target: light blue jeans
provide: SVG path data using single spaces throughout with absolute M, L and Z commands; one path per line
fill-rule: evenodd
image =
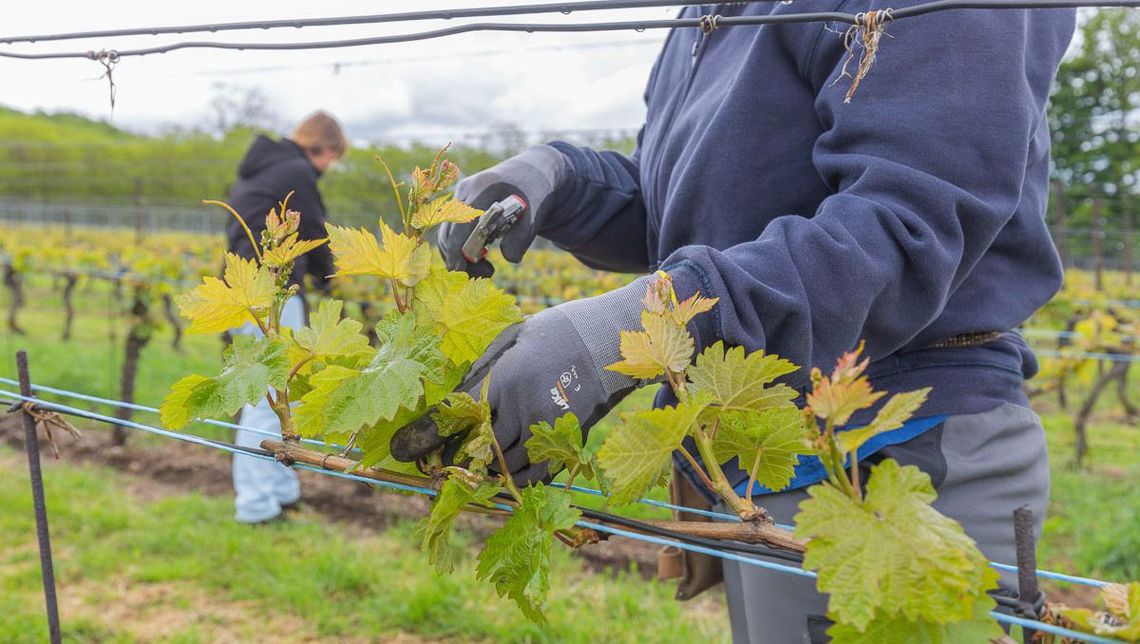
M 257 523 L 269 520 L 280 514 L 283 505 L 295 503 L 300 499 L 301 493 L 298 477 L 293 470 L 279 463 L 250 456 L 234 455 L 233 460 L 233 483 L 235 491 L 235 519 L 244 523 Z M 280 436 L 280 422 L 267 401 L 263 399 L 256 405 L 247 405 L 242 409 L 239 424 Z M 281 319 L 282 326 L 296 330 L 304 327 L 304 307 L 300 296 L 294 296 L 288 300 L 283 308 Z M 265 434 L 238 430 L 234 441 L 241 446 L 259 448 L 261 441 L 268 438 Z M 236 330 L 235 334 L 262 336 L 256 324 L 249 323 Z

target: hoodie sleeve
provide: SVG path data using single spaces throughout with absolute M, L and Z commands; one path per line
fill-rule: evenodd
M 551 213 L 539 233 L 592 268 L 621 272 L 647 272 L 650 263 L 646 233 L 647 219 L 639 181 L 639 149 L 629 156 L 615 151 L 598 151 L 555 141 L 552 146 L 561 152 L 571 168 L 571 177 L 559 199 L 561 206 Z
M 907 344 L 942 312 L 950 296 L 1014 214 L 1020 200 L 1029 156 L 1047 154 L 1049 138 L 1043 115 L 1053 77 L 1073 31 L 1073 11 L 960 10 L 937 13 L 889 23 L 874 65 L 848 104 L 843 101 L 851 80 L 840 79 L 846 55 L 841 37 L 825 38 L 807 72 L 818 91 L 814 110 L 824 129 L 814 144 L 814 166 L 833 192 L 811 217 L 786 216 L 775 219 L 757 239 L 720 250 L 702 246 L 685 246 L 667 258 L 662 267 L 673 275 L 680 297 L 698 290 L 722 298 L 712 314 L 694 320 L 700 347 L 716 340 L 770 350 L 803 365 L 826 365 L 865 338 L 869 355 L 888 356 Z M 854 74 L 860 51 L 848 68 Z

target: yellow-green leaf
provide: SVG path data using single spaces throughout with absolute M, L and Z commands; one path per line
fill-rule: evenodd
M 380 240 L 364 229 L 352 229 L 326 224 L 338 276 L 371 275 L 394 280 L 405 286 L 414 286 L 428 274 L 431 262 L 430 247 L 407 235 L 396 233 L 381 220 L 379 224 L 380 230 Z
M 219 333 L 240 327 L 247 323 L 266 316 L 275 299 L 276 292 L 273 278 L 268 270 L 258 266 L 255 260 L 247 260 L 229 252 L 225 256 L 225 268 L 223 279 L 207 276 L 199 286 L 177 298 L 181 314 L 192 322 L 186 330 L 190 333 Z
M 347 434 L 380 421 L 393 419 L 399 410 L 415 408 L 424 392 L 423 380 L 438 381 L 443 377 L 444 356 L 439 352 L 439 339 L 427 330 L 416 328 L 413 316 L 395 313 L 382 320 L 376 328 L 381 344 L 369 365 L 360 370 L 331 365 L 311 376 L 308 381 L 312 389 L 303 398 L 294 415 L 296 430 L 301 436 L 320 436 L 330 434 Z
M 469 279 L 464 273 L 434 269 L 414 291 L 413 310 L 422 324 L 431 326 L 441 337 L 441 347 L 445 355 L 455 364 L 470 363 L 477 359 L 497 335 L 508 326 L 523 320 L 512 296 L 495 287 L 489 279 Z
M 746 355 L 743 347 L 734 347 L 726 350 L 724 342 L 717 342 L 704 350 L 686 372 L 692 384 L 689 390 L 695 393 L 707 392 L 719 407 L 728 410 L 744 410 L 761 411 L 774 407 L 791 407 L 797 391 L 782 383 L 771 384 L 778 378 L 796 371 L 797 366 L 773 354 L 765 354 L 761 349 Z
M 582 430 L 576 415 L 568 412 L 555 419 L 553 426 L 545 421 L 530 426 L 531 436 L 525 443 L 530 460 L 535 463 L 548 462 L 548 472 L 554 474 L 563 469 L 575 469 L 587 479 L 593 479 L 593 453 L 586 447 Z
M 482 215 L 483 211 L 472 207 L 455 199 L 450 195 L 446 195 L 437 198 L 423 206 L 416 209 L 412 216 L 412 226 L 419 230 L 426 230 L 443 222 L 466 223 Z
M 249 335 L 238 335 L 225 353 L 222 372 L 213 379 L 193 374 L 176 383 L 160 408 L 160 418 L 165 426 L 177 430 L 194 419 L 232 416 L 246 404 L 255 404 L 264 399 L 269 389 L 284 389 L 289 368 L 287 344 L 281 339 L 256 338 Z
M 611 489 L 610 502 L 614 505 L 622 505 L 636 501 L 651 488 L 666 482 L 671 471 L 672 454 L 679 446 L 706 405 L 705 400 L 690 400 L 672 407 L 629 413 L 622 416 L 622 423 L 609 434 L 597 455 L 597 461 Z
M 690 362 L 694 349 L 693 339 L 685 327 L 678 325 L 671 319 L 644 311 L 642 315 L 642 331 L 622 331 L 620 335 L 620 349 L 622 360 L 605 368 L 639 379 L 650 380 L 662 375 L 668 371 L 674 373 L 683 373 Z
M 314 240 L 299 240 L 295 233 L 285 238 L 281 243 L 270 249 L 263 252 L 262 261 L 265 266 L 285 266 L 291 263 L 304 254 L 329 242 L 327 238 Z
M 897 394 L 887 401 L 870 424 L 860 428 L 843 431 L 837 434 L 838 443 L 843 454 L 854 452 L 867 441 L 877 435 L 900 428 L 918 409 L 925 401 L 932 388 L 928 388 Z
M 795 518 L 795 536 L 809 540 L 804 561 L 805 569 L 818 571 L 818 589 L 829 594 L 828 615 L 862 633 L 879 616 L 944 624 L 972 619 L 980 595 L 996 586 L 994 577 L 987 577 L 988 561 L 958 523 L 938 512 L 930 505 L 936 495 L 929 476 L 914 466 L 902 466 L 889 458 L 872 468 L 863 501 L 856 501 L 828 483 L 809 487 L 810 499 L 802 502 Z
M 802 413 L 793 406 L 766 409 L 765 411 L 733 410 L 722 412 L 719 416 L 719 425 L 714 439 L 713 450 L 722 464 L 737 457 L 739 467 L 752 475 L 756 481 L 773 491 L 778 491 L 788 486 L 794 476 L 794 469 L 799 461 L 799 456 L 813 454 L 815 450 L 806 440 Z
M 341 317 L 343 302 L 336 300 L 323 300 L 318 309 L 311 317 L 309 326 L 298 330 L 294 336 L 299 347 L 307 354 L 316 358 L 325 357 L 363 355 L 371 351 L 367 337 L 361 334 L 362 324 L 355 320 Z

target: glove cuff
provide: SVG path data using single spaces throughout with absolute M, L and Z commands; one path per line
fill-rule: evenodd
M 598 296 L 564 303 L 553 309 L 564 314 L 578 333 L 593 361 L 598 379 L 607 397 L 635 388 L 642 383 L 627 375 L 610 370 L 605 367 L 621 360 L 620 345 L 620 331 L 625 330 L 638 330 L 646 287 L 651 277 L 645 275 L 626 286 Z
M 551 198 L 564 190 L 570 173 L 569 165 L 562 153 L 550 145 L 540 144 L 530 147 L 504 163 L 517 164 L 511 175 L 523 192 L 536 203 L 527 203 L 535 217 L 536 228 L 541 228 L 547 205 Z

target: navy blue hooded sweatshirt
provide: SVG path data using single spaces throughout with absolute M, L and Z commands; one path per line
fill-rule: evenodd
M 709 34 L 687 29 L 670 32 L 644 93 L 649 110 L 633 156 L 554 143 L 571 164 L 573 179 L 539 232 L 593 267 L 624 271 L 668 270 L 681 297 L 697 291 L 720 299 L 714 310 L 692 323 L 699 350 L 719 340 L 753 351 L 763 349 L 805 366 L 789 382 L 806 392 L 810 366 L 829 372 L 840 355 L 865 339 L 873 385 L 890 393 L 934 387 L 916 420 L 860 452 L 861 457 L 930 429 L 946 415 L 977 413 L 1007 402 L 1028 405 L 1021 384 L 1037 372 L 1036 360 L 1015 328 L 1059 290 L 1062 268 L 1044 221 L 1049 175 L 1049 133 L 1045 110 L 1052 81 L 1075 28 L 1074 10 L 958 10 L 889 22 L 875 65 L 846 105 L 844 25 L 797 24 L 721 27 Z M 815 2 L 707 6 L 682 10 L 682 16 L 790 14 L 808 10 L 861 11 L 886 8 L 886 3 L 841 1 L 822 4 Z M 970 347 L 933 348 L 950 338 L 1000 331 L 999 339 Z M 792 488 L 819 480 L 822 469 L 801 459 Z M 671 399 L 664 387 L 658 403 Z M 889 3 L 895 10 L 914 2 Z
M 647 117 L 633 156 L 554 143 L 572 165 L 574 179 L 540 233 L 592 266 L 627 272 L 662 268 L 672 274 L 680 297 L 697 291 L 721 299 L 714 311 L 693 321 L 699 349 L 718 340 L 778 354 L 798 364 L 830 371 L 839 355 L 865 339 L 875 388 L 892 392 L 934 387 L 921 415 L 974 413 L 1008 402 L 1027 404 L 1020 385 L 1037 371 L 1035 358 L 1015 329 L 1058 290 L 1063 272 L 1044 220 L 1048 188 L 1049 138 L 1045 109 L 1052 81 L 1076 24 L 1073 10 L 957 10 L 889 22 L 874 66 L 847 105 L 844 101 L 851 79 L 840 77 L 844 62 L 843 25 L 797 24 L 722 27 L 705 36 L 696 28 L 671 31 L 653 70 L 646 90 Z M 722 4 L 683 10 L 682 16 L 796 13 L 807 10 L 856 12 L 886 8 L 888 2 Z M 966 348 L 931 348 L 949 338 L 978 332 L 1003 332 L 998 340 Z M 804 368 L 789 383 L 806 390 L 809 369 Z M 889 3 L 895 10 L 912 2 Z

